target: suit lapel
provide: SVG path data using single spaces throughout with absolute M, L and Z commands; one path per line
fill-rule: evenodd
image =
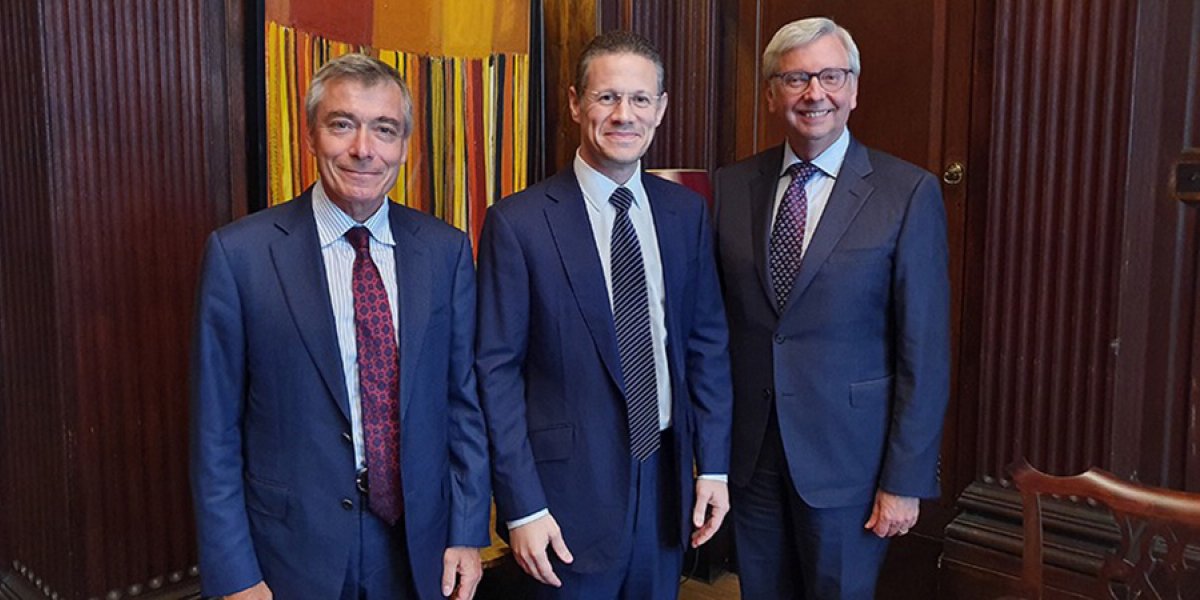
M 569 285 L 604 364 L 613 380 L 624 390 L 624 385 L 620 374 L 619 357 L 609 295 L 582 193 L 572 171 L 570 167 L 554 177 L 547 191 L 549 202 L 544 212 L 557 250 L 567 275 Z
M 873 186 L 864 179 L 872 170 L 864 147 L 852 139 L 827 205 L 813 234 L 812 240 L 803 257 L 796 281 L 790 294 L 788 304 L 783 310 L 784 314 L 805 291 L 822 265 L 845 233 L 873 190 Z
M 393 205 L 389 207 L 389 220 L 395 243 L 394 249 L 396 272 L 399 324 L 400 376 L 400 408 L 402 421 L 412 400 L 412 385 L 431 311 L 432 273 L 428 258 L 419 239 L 419 225 L 407 218 L 401 207 Z
M 752 240 L 754 247 L 754 259 L 761 285 L 770 305 L 779 313 L 782 309 L 777 304 L 768 264 L 770 237 L 773 216 L 772 211 L 779 178 L 779 171 L 782 163 L 783 145 L 763 154 L 759 161 L 757 175 L 748 182 L 751 207 Z
M 289 203 L 288 209 L 281 212 L 275 225 L 286 235 L 270 244 L 270 252 L 284 295 L 287 306 L 301 336 L 303 342 L 330 394 L 335 400 L 339 409 L 349 422 L 349 407 L 325 269 L 312 210 L 310 190 Z

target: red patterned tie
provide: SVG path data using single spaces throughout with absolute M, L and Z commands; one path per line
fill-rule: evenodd
M 371 510 L 388 524 L 394 525 L 399 519 L 403 510 L 402 488 L 399 461 L 400 456 L 399 381 L 399 356 L 386 289 L 378 270 L 370 255 L 370 233 L 365 227 L 354 227 L 344 234 L 356 251 L 352 277 L 358 369 L 361 393 L 362 425 L 364 431 L 369 479 L 368 499 Z

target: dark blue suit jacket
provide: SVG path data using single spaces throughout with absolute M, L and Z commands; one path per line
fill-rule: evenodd
M 334 598 L 340 593 L 358 516 L 342 504 L 347 499 L 358 505 L 348 403 L 333 316 L 309 191 L 291 202 L 245 217 L 212 233 L 207 245 L 199 290 L 192 360 L 191 471 L 204 595 L 224 595 L 265 579 L 277 598 Z M 419 597 L 439 599 L 443 550 L 450 545 L 487 546 L 490 497 L 485 429 L 472 368 L 475 290 L 469 241 L 461 232 L 430 216 L 393 204 L 389 209 L 397 269 L 401 366 L 402 464 L 407 542 Z
M 571 168 L 492 206 L 486 220 L 479 248 L 479 328 L 476 352 L 481 395 L 488 421 L 494 468 L 493 483 L 501 522 L 517 519 L 547 506 L 561 527 L 578 573 L 608 569 L 620 548 L 628 501 L 630 464 L 625 404 L 611 305 L 584 198 Z M 694 497 L 693 458 L 700 473 L 726 473 L 728 467 L 731 401 L 726 326 L 716 273 L 707 209 L 701 198 L 685 188 L 650 175 L 642 175 L 656 226 L 665 283 L 667 351 L 672 390 L 672 422 L 674 445 L 661 449 L 674 454 L 677 471 L 668 475 L 679 495 L 664 500 L 677 518 L 681 545 L 691 531 L 690 512 Z
M 787 306 L 776 306 L 767 265 L 773 202 L 784 152 L 781 145 L 719 171 L 715 180 L 718 246 L 723 287 L 729 315 L 735 393 L 732 483 L 748 484 L 764 435 L 773 394 L 785 452 L 796 491 L 811 507 L 831 507 L 870 503 L 877 487 L 903 496 L 930 497 L 938 495 L 936 468 L 943 418 L 949 395 L 949 288 L 945 214 L 938 183 L 928 172 L 883 153 L 872 151 L 852 139 L 830 198 L 805 255 Z

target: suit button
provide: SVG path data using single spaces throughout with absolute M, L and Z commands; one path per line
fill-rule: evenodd
M 351 443 L 354 441 L 350 432 L 343 432 L 342 435 L 343 439 L 347 442 Z
M 773 389 L 769 388 L 764 388 L 762 392 L 762 394 L 765 399 L 769 399 L 773 397 L 774 394 Z
M 784 336 L 780 335 L 776 335 L 774 338 L 775 343 L 780 344 L 784 343 L 786 339 Z
M 342 507 L 346 510 L 349 511 L 353 509 L 354 505 L 353 501 L 348 498 L 344 498 L 341 502 Z

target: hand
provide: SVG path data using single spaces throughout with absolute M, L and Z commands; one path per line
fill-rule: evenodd
M 864 528 L 873 530 L 878 537 L 885 538 L 897 535 L 905 535 L 917 523 L 920 507 L 919 498 L 899 496 L 891 494 L 882 490 L 877 490 L 873 511 Z
M 261 581 L 253 586 L 244 590 L 225 596 L 225 600 L 272 600 L 273 594 L 265 582 Z
M 718 480 L 697 479 L 695 484 L 696 500 L 693 512 L 693 524 L 696 529 L 691 536 L 691 545 L 694 549 L 707 542 L 717 532 L 729 510 L 730 504 L 727 483 Z
M 482 569 L 480 556 L 478 548 L 456 546 L 445 549 L 443 560 L 442 595 L 448 597 L 453 593 L 452 600 L 470 600 L 474 595 L 478 584 L 482 576 Z
M 573 558 L 563 539 L 560 528 L 553 517 L 548 514 L 533 521 L 510 530 L 510 546 L 519 565 L 528 574 L 541 583 L 561 588 L 561 582 L 554 572 L 546 550 L 548 545 L 553 547 L 555 553 L 562 562 L 569 564 L 573 562 Z

